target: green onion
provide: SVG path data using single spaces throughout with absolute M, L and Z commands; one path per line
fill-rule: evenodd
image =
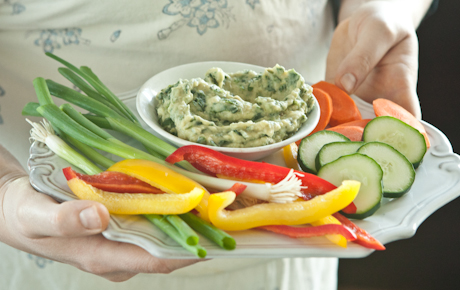
M 172 225 L 176 228 L 182 237 L 186 240 L 187 244 L 192 245 L 197 245 L 199 241 L 199 237 L 193 229 L 183 220 L 177 216 L 175 215 L 165 215 L 165 217 L 169 222 Z
M 107 106 L 100 102 L 92 98 L 82 94 L 72 89 L 57 83 L 51 80 L 46 80 L 46 84 L 49 89 L 50 94 L 56 97 L 60 98 L 80 107 L 90 112 L 100 116 L 107 117 L 109 116 L 117 118 L 123 118 L 122 116 Z
M 55 134 L 53 129 L 49 122 L 44 119 L 41 124 L 32 122 L 26 119 L 32 126 L 33 128 L 31 131 L 31 139 L 37 141 L 41 142 L 46 144 L 48 148 L 52 151 L 57 155 L 67 161 L 71 164 L 73 164 L 89 174 L 96 174 L 102 172 L 102 170 L 70 146 Z
M 65 134 L 64 133 L 63 139 L 67 141 L 73 145 L 75 147 L 82 153 L 91 160 L 95 163 L 98 164 L 104 168 L 107 168 L 113 165 L 115 162 L 109 158 L 103 155 L 89 146 L 72 137 Z
M 110 124 L 105 117 L 102 117 L 89 114 L 83 114 L 83 116 L 99 127 L 103 129 L 108 129 L 112 130 L 113 129 Z
M 195 245 L 189 245 L 183 237 L 173 225 L 171 225 L 165 217 L 160 215 L 149 214 L 144 216 L 155 225 L 178 243 L 184 248 L 190 252 L 194 253 L 197 256 L 201 258 L 205 258 L 207 254 L 206 250 L 201 246 L 199 244 Z
M 79 76 L 71 70 L 67 68 L 62 67 L 58 69 L 59 73 L 62 75 L 88 96 L 102 103 L 110 108 L 120 114 L 123 114 L 103 96 L 96 91 L 85 81 Z
M 52 104 L 54 103 L 52 99 L 47 84 L 46 86 L 46 82 L 43 77 L 38 77 L 33 80 L 33 83 L 38 100 L 41 106 L 42 105 L 48 104 Z
M 205 221 L 200 218 L 194 214 L 189 212 L 178 216 L 187 223 L 190 227 L 210 240 L 214 242 L 222 248 L 228 250 L 233 250 L 236 246 L 236 242 L 233 237 L 232 237 L 224 231 Z
M 39 103 L 33 102 L 28 102 L 24 107 L 21 113 L 24 116 L 30 116 L 37 117 L 41 117 L 41 116 L 36 110 L 40 105 Z
M 124 119 L 118 118 L 106 117 L 107 120 L 113 129 L 133 138 L 140 142 L 146 146 L 155 150 L 162 155 L 166 157 L 167 156 L 174 152 L 177 148 L 164 141 L 142 128 Z
M 53 125 L 69 135 L 92 147 L 96 148 L 126 159 L 144 159 L 162 163 L 167 163 L 145 152 L 125 144 L 118 140 L 119 144 L 107 140 L 95 134 L 79 124 L 59 109 L 56 105 L 49 104 L 38 107 L 37 111 Z
M 130 116 L 133 122 L 138 123 L 140 122 L 137 119 L 129 110 L 123 102 L 122 102 L 101 82 L 89 68 L 87 69 L 83 68 L 82 70 L 73 65 L 59 57 L 51 53 L 47 52 L 46 55 L 54 59 L 63 64 L 76 73 L 81 76 L 100 93 L 104 96 L 116 107 L 121 111 Z
M 65 104 L 61 105 L 60 109 L 64 112 L 75 121 L 87 129 L 99 136 L 105 139 L 108 139 L 113 138 L 108 132 L 102 129 L 83 116 L 82 114 L 75 109 L 69 104 Z

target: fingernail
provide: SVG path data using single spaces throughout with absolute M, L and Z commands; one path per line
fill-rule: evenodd
M 92 206 L 85 209 L 80 212 L 80 218 L 82 225 L 86 228 L 91 230 L 96 229 L 100 229 L 101 227 L 101 220 L 99 216 L 98 212 L 95 206 Z
M 345 76 L 344 74 L 340 80 L 340 81 L 343 87 L 348 93 L 352 93 L 354 88 L 356 84 L 356 79 L 354 75 L 350 73 L 346 73 Z

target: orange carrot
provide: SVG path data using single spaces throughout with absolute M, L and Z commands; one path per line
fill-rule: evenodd
M 362 137 L 364 129 L 363 127 L 357 126 L 344 126 L 341 125 L 333 127 L 326 129 L 328 130 L 336 132 L 341 134 L 347 137 L 352 141 L 362 141 Z
M 404 122 L 418 130 L 424 136 L 426 143 L 428 149 L 430 145 L 428 136 L 425 129 L 419 120 L 413 115 L 408 111 L 401 106 L 387 99 L 380 98 L 373 101 L 373 108 L 375 113 L 377 117 L 382 116 L 391 116 L 396 118 Z
M 367 124 L 368 122 L 372 120 L 373 119 L 360 119 L 362 120 L 357 120 L 341 124 L 338 126 L 356 126 L 364 128 Z
M 344 91 L 339 88 L 333 84 L 324 81 L 320 81 L 311 87 L 316 88 L 323 90 L 332 98 L 333 109 L 329 124 L 331 126 L 336 126 L 340 124 L 356 120 L 362 119 L 361 114 L 352 98 Z
M 333 106 L 331 97 L 325 92 L 321 89 L 317 88 L 313 88 L 313 93 L 317 100 L 319 104 L 320 110 L 320 118 L 317 125 L 314 130 L 310 133 L 310 135 L 314 133 L 319 131 L 324 130 L 329 123 L 333 110 Z

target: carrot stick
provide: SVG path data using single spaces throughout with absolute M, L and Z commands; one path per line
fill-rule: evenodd
M 336 132 L 341 134 L 347 137 L 352 141 L 362 141 L 362 137 L 364 129 L 363 127 L 357 126 L 344 126 L 341 125 L 333 127 L 326 129 L 328 130 Z
M 428 149 L 430 145 L 428 136 L 425 129 L 419 120 L 408 111 L 401 106 L 387 99 L 380 98 L 373 101 L 373 108 L 375 113 L 377 117 L 382 116 L 391 116 L 396 118 L 404 122 L 418 130 L 424 136 L 426 143 Z
M 339 88 L 333 84 L 324 81 L 320 81 L 311 87 L 316 88 L 323 90 L 331 97 L 333 106 L 332 114 L 330 119 L 329 126 L 336 126 L 340 124 L 356 120 L 362 119 L 361 114 L 352 98 L 344 91 Z
M 320 108 L 320 118 L 317 125 L 314 130 L 310 133 L 310 135 L 314 133 L 319 131 L 324 130 L 329 123 L 333 110 L 333 106 L 331 97 L 326 92 L 321 89 L 317 88 L 313 88 L 313 93 L 317 100 L 319 104 Z
M 372 120 L 373 119 L 361 119 L 359 120 L 352 121 L 338 125 L 341 126 L 356 126 L 364 128 L 367 124 L 368 122 Z

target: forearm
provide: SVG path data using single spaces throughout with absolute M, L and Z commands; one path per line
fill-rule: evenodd
M 390 2 L 394 4 L 397 10 L 399 15 L 403 14 L 407 17 L 411 18 L 413 25 L 415 29 L 419 26 L 420 22 L 422 21 L 428 10 L 433 1 L 434 0 L 342 0 L 338 18 L 339 23 L 343 20 L 349 17 L 360 7 L 365 4 L 369 2 Z
M 0 144 L 0 206 L 0 242 L 3 242 L 12 245 L 13 243 L 12 237 L 9 234 L 8 228 L 6 224 L 5 216 L 7 211 L 8 211 L 6 203 L 5 198 L 7 191 L 11 191 L 11 187 L 16 184 L 23 183 L 19 180 L 27 176 L 26 172 L 15 158 Z M 18 191 L 21 189 L 17 189 Z
M 3 191 L 7 183 L 13 180 L 26 175 L 25 171 L 15 157 L 10 154 L 7 149 L 0 144 L 0 199 L 3 200 Z

